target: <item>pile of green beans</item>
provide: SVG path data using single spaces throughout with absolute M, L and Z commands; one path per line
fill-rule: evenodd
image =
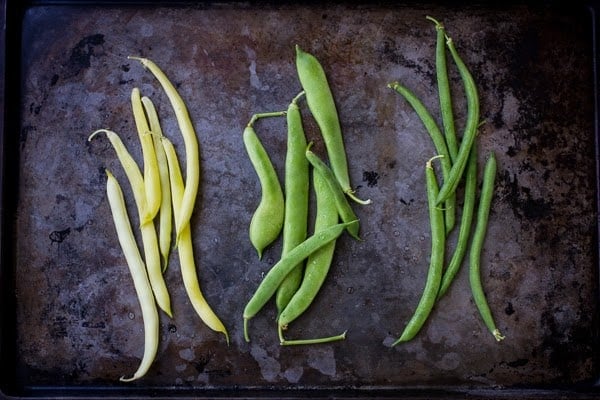
M 162 86 L 172 105 L 184 140 L 186 161 L 186 181 L 184 182 L 175 148 L 163 134 L 156 109 L 148 97 L 142 96 L 138 87 L 131 91 L 131 105 L 143 159 L 143 174 L 117 133 L 107 129 L 97 130 L 88 137 L 89 141 L 102 132 L 106 135 L 115 151 L 131 187 L 138 214 L 144 257 L 140 254 L 127 211 L 122 191 L 116 177 L 107 170 L 107 194 L 118 238 L 131 274 L 141 307 L 144 326 L 144 352 L 138 370 L 130 377 L 121 376 L 121 381 L 128 382 L 141 378 L 147 373 L 157 353 L 159 337 L 159 319 L 157 304 L 169 317 L 173 318 L 168 290 L 163 275 L 168 265 L 173 232 L 175 232 L 175 245 L 179 254 L 179 262 L 184 286 L 193 307 L 203 322 L 212 330 L 223 334 L 228 344 L 229 338 L 226 328 L 211 308 L 201 292 L 194 258 L 190 222 L 199 185 L 200 168 L 197 138 L 184 101 L 167 77 L 155 63 L 145 58 L 129 57 L 140 62 L 152 72 Z
M 471 236 L 477 193 L 477 162 L 478 158 L 476 138 L 480 120 L 479 97 L 477 87 L 470 71 L 459 55 L 451 38 L 447 35 L 443 24 L 428 15 L 427 19 L 433 22 L 437 33 L 435 59 L 438 92 L 443 134 L 435 119 L 414 93 L 397 81 L 388 85 L 404 98 L 412 107 L 423 123 L 433 142 L 437 155 L 426 163 L 426 187 L 430 217 L 432 242 L 430 264 L 424 289 L 417 307 L 401 335 L 391 346 L 410 340 L 416 336 L 429 317 L 437 301 L 447 292 L 463 261 L 470 244 L 469 261 L 469 278 L 473 299 L 486 326 L 497 341 L 505 339 L 496 326 L 482 286 L 480 271 L 481 257 L 493 195 L 496 170 L 496 159 L 493 152 L 487 157 L 474 230 Z M 467 114 L 462 138 L 457 137 L 451 92 L 446 61 L 446 50 L 450 53 L 462 81 L 466 98 Z M 449 246 L 447 238 L 455 226 L 455 216 L 458 206 L 455 198 L 460 187 L 463 191 L 462 212 L 457 240 L 448 264 L 444 269 Z M 433 158 L 440 158 L 442 177 L 439 184 L 435 175 L 432 163 Z
M 278 312 L 277 323 L 280 345 L 315 344 L 343 340 L 347 332 L 332 336 L 304 339 L 285 339 L 283 333 L 289 325 L 308 309 L 322 287 L 331 265 L 337 240 L 344 231 L 359 240 L 359 222 L 349 200 L 359 204 L 369 204 L 371 200 L 361 200 L 354 193 L 350 185 L 346 153 L 342 133 L 333 95 L 322 66 L 316 57 L 296 46 L 296 67 L 302 90 L 289 104 L 286 111 L 267 112 L 253 115 L 243 131 L 243 139 L 246 151 L 260 182 L 261 198 L 250 222 L 249 237 L 260 259 L 265 248 L 270 245 L 282 234 L 281 258 L 267 273 L 246 306 L 243 313 L 245 340 L 250 341 L 248 323 L 274 295 Z M 270 157 L 254 131 L 254 124 L 259 118 L 285 116 L 287 125 L 287 150 L 285 156 L 284 190 Z M 329 165 L 312 150 L 312 143 L 307 142 L 302 121 L 302 114 L 298 102 L 304 97 L 310 113 L 316 122 L 325 145 Z M 312 174 L 312 186 L 316 200 L 316 212 L 312 236 L 308 236 L 308 225 L 311 170 Z

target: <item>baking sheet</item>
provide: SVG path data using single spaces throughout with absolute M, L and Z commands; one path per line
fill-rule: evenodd
M 187 6 L 84 6 L 44 5 L 28 8 L 23 18 L 21 122 L 17 147 L 5 150 L 18 153 L 18 164 L 7 166 L 7 174 L 18 173 L 18 205 L 14 219 L 14 237 L 4 239 L 3 247 L 14 250 L 12 267 L 16 305 L 14 380 L 5 390 L 18 394 L 56 389 L 116 390 L 134 388 L 201 394 L 203 390 L 235 390 L 236 395 L 287 390 L 395 390 L 410 388 L 454 390 L 570 386 L 593 381 L 597 375 L 596 193 L 591 18 L 587 10 L 519 6 L 458 8 L 385 4 L 278 5 L 231 3 Z M 316 55 L 326 69 L 342 121 L 352 182 L 359 196 L 373 199 L 371 206 L 356 206 L 363 241 L 340 238 L 330 275 L 312 308 L 290 328 L 289 336 L 314 336 L 349 331 L 345 342 L 305 347 L 280 347 L 275 327 L 275 311 L 272 304 L 250 322 L 252 342 L 243 341 L 241 311 L 264 274 L 279 257 L 279 241 L 259 261 L 247 237 L 247 227 L 259 197 L 259 185 L 242 145 L 241 131 L 253 113 L 285 109 L 300 89 L 294 66 L 295 43 Z M 128 100 L 134 86 L 156 103 L 165 131 L 181 152 L 184 148 L 170 105 L 154 78 L 127 55 L 140 55 L 153 59 L 175 83 L 187 103 L 198 134 L 202 161 L 201 190 L 193 219 L 194 243 L 201 285 L 208 300 L 230 331 L 230 345 L 200 322 L 184 293 L 176 256 L 166 273 L 175 318 L 161 317 L 160 346 L 156 360 L 146 378 L 124 386 L 117 378 L 136 370 L 143 344 L 141 312 L 114 230 L 106 198 L 104 168 L 109 168 L 123 184 L 130 206 L 133 200 L 112 148 L 102 137 L 89 144 L 86 137 L 99 127 L 118 131 L 138 162 L 142 160 Z M 435 29 L 426 14 L 442 20 L 475 77 L 481 95 L 480 166 L 488 151 L 494 151 L 500 164 L 482 268 L 485 290 L 505 340 L 497 344 L 486 330 L 471 299 L 465 267 L 416 340 L 390 349 L 414 310 L 425 282 L 430 247 L 423 172 L 424 163 L 435 151 L 415 112 L 386 85 L 396 79 L 411 87 L 431 110 L 437 110 L 434 61 Z M 282 177 L 285 147 L 284 120 L 260 120 L 256 127 Z M 464 121 L 464 98 L 458 72 L 450 69 L 459 127 Z M 306 117 L 306 130 L 320 154 L 325 155 L 314 123 Z

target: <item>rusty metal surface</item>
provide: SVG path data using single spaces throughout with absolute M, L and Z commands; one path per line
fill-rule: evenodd
M 194 243 L 201 285 L 208 300 L 230 330 L 231 345 L 200 323 L 184 293 L 176 256 L 166 273 L 175 319 L 161 315 L 160 349 L 148 376 L 129 386 L 163 388 L 389 388 L 416 387 L 492 388 L 578 383 L 596 377 L 596 230 L 591 35 L 586 13 L 512 6 L 507 9 L 337 5 L 328 7 L 293 5 L 257 7 L 234 4 L 199 7 L 33 7 L 23 20 L 22 116 L 19 147 L 18 211 L 15 222 L 15 258 L 17 385 L 117 387 L 120 375 L 135 371 L 143 347 L 142 322 L 137 300 L 114 230 L 105 194 L 104 167 L 110 168 L 123 185 L 130 207 L 133 200 L 113 150 L 103 137 L 88 144 L 87 135 L 103 126 L 118 131 L 138 161 L 141 157 L 129 104 L 130 90 L 136 86 L 156 103 L 166 133 L 182 152 L 182 139 L 165 95 L 151 75 L 126 56 L 139 55 L 153 59 L 175 83 L 189 106 L 199 139 L 202 159 L 201 190 L 193 220 Z M 316 55 L 326 68 L 337 102 L 349 157 L 351 179 L 361 197 L 373 199 L 373 205 L 355 208 L 361 220 L 361 243 L 346 236 L 340 239 L 331 273 L 314 306 L 290 329 L 290 336 L 333 334 L 348 329 L 346 342 L 288 349 L 278 345 L 272 304 L 250 322 L 252 341 L 246 344 L 242 335 L 242 309 L 263 275 L 278 258 L 280 241 L 259 261 L 248 240 L 247 229 L 260 189 L 241 142 L 241 131 L 253 112 L 283 110 L 300 89 L 294 67 L 295 43 Z M 484 285 L 498 325 L 508 338 L 497 344 L 483 326 L 471 297 L 464 265 L 453 286 L 414 341 L 390 349 L 418 302 L 428 265 L 429 236 L 422 166 L 435 150 L 414 111 L 386 84 L 398 79 L 414 90 L 431 110 L 437 110 L 434 62 L 435 31 L 425 14 L 442 19 L 475 77 L 481 94 L 480 166 L 488 150 L 497 152 L 499 171 L 482 268 Z M 285 147 L 284 120 L 260 120 L 256 127 L 281 174 Z M 459 75 L 452 68 L 451 79 L 457 102 L 458 124 L 464 123 L 464 101 Z M 313 123 L 306 121 L 307 134 L 324 154 Z

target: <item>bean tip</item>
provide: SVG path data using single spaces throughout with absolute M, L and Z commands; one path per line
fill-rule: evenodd
M 492 333 L 495 339 L 499 342 L 505 339 L 505 336 L 501 334 L 501 332 L 497 329 L 495 329 Z

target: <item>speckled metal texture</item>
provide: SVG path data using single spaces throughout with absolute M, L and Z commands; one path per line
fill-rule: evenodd
M 29 8 L 23 20 L 21 124 L 18 152 L 18 179 L 18 210 L 8 248 L 13 249 L 16 308 L 16 387 L 127 387 L 182 390 L 223 389 L 316 389 L 362 388 L 375 389 L 421 388 L 480 389 L 573 385 L 591 380 L 597 375 L 596 229 L 591 20 L 586 10 L 569 10 L 511 5 L 504 8 L 382 5 L 261 5 L 230 3 L 188 7 L 116 6 L 94 7 L 45 6 Z M 360 219 L 362 242 L 345 235 L 339 240 L 330 274 L 311 309 L 289 327 L 289 338 L 335 334 L 348 329 L 346 341 L 314 346 L 280 347 L 272 302 L 250 322 L 250 344 L 242 336 L 242 310 L 263 276 L 279 258 L 280 240 L 259 261 L 246 233 L 260 194 L 259 184 L 244 149 L 240 134 L 253 113 L 283 110 L 301 89 L 294 66 L 294 44 L 314 54 L 325 68 L 340 113 L 352 182 L 360 197 L 373 199 L 370 206 L 353 206 Z M 183 141 L 167 98 L 155 79 L 128 55 L 140 55 L 154 60 L 174 82 L 189 107 L 201 148 L 201 187 L 192 223 L 199 279 L 207 299 L 229 329 L 231 345 L 200 322 L 186 297 L 175 253 L 165 276 L 171 295 L 174 319 L 161 315 L 159 354 L 144 379 L 125 386 L 117 379 L 136 370 L 143 348 L 142 321 L 138 301 L 115 233 L 105 192 L 105 168 L 111 169 L 123 186 L 134 225 L 137 220 L 130 189 L 114 152 L 105 138 L 86 141 L 92 131 L 106 127 L 118 132 L 139 163 L 141 152 L 131 113 L 129 94 L 135 86 L 155 102 L 165 131 L 184 160 Z M 506 340 L 498 344 L 484 327 L 470 294 L 466 264 L 415 340 L 391 348 L 414 310 L 424 285 L 431 248 L 424 179 L 424 164 L 436 151 L 415 112 L 386 84 L 397 79 L 414 91 L 438 119 L 434 56 L 435 28 L 425 15 L 441 19 L 473 74 L 481 96 L 480 168 L 488 152 L 495 151 L 499 167 L 482 266 L 482 278 L 492 311 Z M 282 179 L 287 133 L 284 119 L 259 120 L 255 126 Z M 465 121 L 465 96 L 457 69 L 449 62 L 459 132 Z M 302 100 L 306 131 L 318 154 L 325 156 L 323 142 Z

